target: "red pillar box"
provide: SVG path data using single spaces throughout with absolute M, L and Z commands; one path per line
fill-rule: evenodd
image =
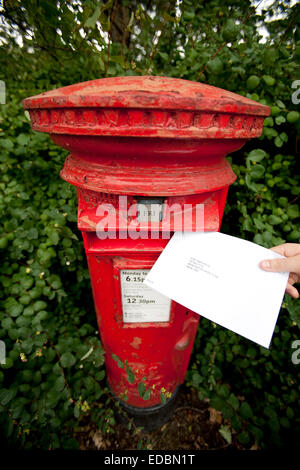
M 199 316 L 144 285 L 143 279 L 175 231 L 190 230 L 219 231 L 228 189 L 236 178 L 225 156 L 243 146 L 246 140 L 260 136 L 265 116 L 269 115 L 269 108 L 239 95 L 207 85 L 173 78 L 144 76 L 101 79 L 73 85 L 41 94 L 23 101 L 24 108 L 29 110 L 33 130 L 50 133 L 53 141 L 70 152 L 61 173 L 61 177 L 78 188 L 78 226 L 82 233 L 88 262 L 100 336 L 106 351 L 106 366 L 108 382 L 113 393 L 119 397 L 128 411 L 144 417 L 159 412 L 160 422 L 164 420 L 164 412 L 175 397 L 178 387 L 184 380 L 198 324 Z M 134 382 L 129 384 L 126 370 L 118 367 L 114 355 L 127 362 L 135 377 Z M 147 394 L 144 400 L 139 394 L 137 384 L 143 380 Z M 161 389 L 172 395 L 165 404 L 161 404 Z

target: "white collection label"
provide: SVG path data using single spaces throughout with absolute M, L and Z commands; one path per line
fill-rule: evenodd
M 122 299 L 123 319 L 124 323 L 147 322 L 168 322 L 170 317 L 170 312 L 171 300 L 167 297 L 154 290 L 143 283 L 144 279 L 150 270 L 144 270 L 138 269 L 136 270 L 121 270 L 121 287 Z

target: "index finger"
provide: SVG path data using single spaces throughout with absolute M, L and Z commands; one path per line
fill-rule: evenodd
M 300 244 L 294 243 L 284 243 L 286 244 L 279 245 L 271 248 L 271 250 L 283 256 L 287 257 L 294 256 L 300 254 Z

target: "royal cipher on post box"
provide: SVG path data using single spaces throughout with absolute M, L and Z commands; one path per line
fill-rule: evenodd
M 236 177 L 224 156 L 242 147 L 247 140 L 261 135 L 264 117 L 269 115 L 269 108 L 242 96 L 212 86 L 180 79 L 154 76 L 131 76 L 100 79 L 68 86 L 25 99 L 22 106 L 29 111 L 33 130 L 49 133 L 54 142 L 70 152 L 61 171 L 61 177 L 78 188 L 78 226 L 82 233 L 88 262 L 98 324 L 102 343 L 106 352 L 107 380 L 112 393 L 120 399 L 126 410 L 144 417 L 159 412 L 160 417 L 176 395 L 179 386 L 184 380 L 200 316 L 145 286 L 143 280 L 175 231 L 190 230 L 219 231 L 228 189 Z M 120 368 L 116 357 L 127 364 L 134 376 L 129 382 L 126 367 Z M 161 393 L 169 398 L 162 404 Z

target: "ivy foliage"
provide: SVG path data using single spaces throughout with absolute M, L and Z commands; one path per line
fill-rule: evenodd
M 6 342 L 7 363 L 0 366 L 0 429 L 12 447 L 73 448 L 78 445 L 74 437 L 74 428 L 86 418 L 95 422 L 103 432 L 114 432 L 113 399 L 105 385 L 104 354 L 98 335 L 83 245 L 76 224 L 76 190 L 58 177 L 67 153 L 52 143 L 48 136 L 31 130 L 29 120 L 20 103 L 23 98 L 43 91 L 78 82 L 108 76 L 144 74 L 163 75 L 203 82 L 241 94 L 271 107 L 271 115 L 265 121 L 262 136 L 248 143 L 228 158 L 238 178 L 230 189 L 221 230 L 268 247 L 285 242 L 300 242 L 299 211 L 300 179 L 296 161 L 299 157 L 300 97 L 297 73 L 300 54 L 299 5 L 276 0 L 265 10 L 255 10 L 254 4 L 246 0 L 172 1 L 136 2 L 121 0 L 102 2 L 97 0 L 23 1 L 12 0 L 5 2 L 0 34 L 0 79 L 6 83 L 6 104 L 0 105 L 0 339 Z M 234 439 L 244 446 L 282 446 L 297 441 L 300 431 L 299 400 L 299 365 L 292 362 L 293 342 L 299 338 L 300 314 L 297 302 L 285 297 L 270 350 L 264 349 L 201 318 L 186 384 L 197 388 L 200 398 L 209 398 L 212 406 L 221 411 L 225 422 L 219 431 L 228 443 Z M 146 400 L 149 392 L 141 381 L 138 391 Z M 128 379 L 131 384 L 134 379 L 128 367 Z

